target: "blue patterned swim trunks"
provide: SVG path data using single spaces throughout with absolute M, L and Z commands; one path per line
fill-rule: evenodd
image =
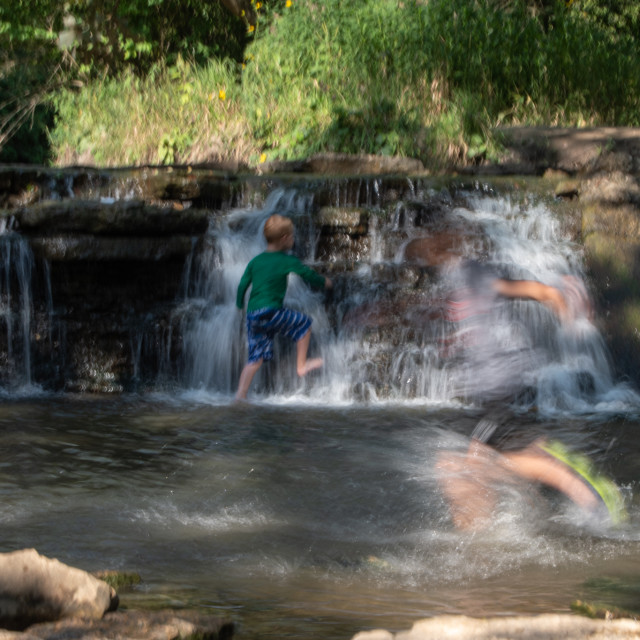
M 262 359 L 266 361 L 273 359 L 273 347 L 275 334 L 280 334 L 290 338 L 296 342 L 304 336 L 311 326 L 312 322 L 310 317 L 300 312 L 284 308 L 279 309 L 260 309 L 247 314 L 248 356 L 248 362 L 256 362 Z

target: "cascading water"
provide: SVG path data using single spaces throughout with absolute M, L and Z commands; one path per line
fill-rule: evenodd
M 451 330 L 442 310 L 452 285 L 448 269 L 419 269 L 407 263 L 402 252 L 411 239 L 433 235 L 444 228 L 475 229 L 468 251 L 489 263 L 498 264 L 511 279 L 533 279 L 556 286 L 563 274 L 584 281 L 579 250 L 564 234 L 556 217 L 545 204 L 473 191 L 453 197 L 447 193 L 416 189 L 412 203 L 397 202 L 390 216 L 371 204 L 368 250 L 358 256 L 357 264 L 347 264 L 338 250 L 324 262 L 337 286 L 328 301 L 292 277 L 285 303 L 312 315 L 312 352 L 326 359 L 322 372 L 302 381 L 296 379 L 291 345 L 278 341 L 274 361 L 262 370 L 252 389 L 254 397 L 303 400 L 312 403 L 346 403 L 362 401 L 429 403 L 447 405 L 459 403 L 459 378 L 463 373 L 447 356 L 444 346 Z M 235 307 L 236 287 L 247 262 L 266 247 L 261 232 L 265 219 L 274 212 L 290 216 L 298 229 L 295 253 L 314 268 L 324 268 L 315 259 L 319 230 L 313 229 L 313 210 L 317 210 L 312 192 L 293 189 L 276 189 L 261 207 L 233 211 L 210 230 L 206 249 L 199 252 L 187 286 L 185 300 L 198 311 L 184 327 L 184 383 L 190 388 L 224 396 L 232 394 L 246 354 L 243 316 Z M 516 327 L 543 356 L 528 375 L 531 388 L 535 387 L 537 406 L 547 412 L 578 411 L 635 400 L 634 391 L 613 382 L 605 344 L 593 323 L 584 316 L 567 330 L 540 304 L 524 301 L 512 302 L 502 325 L 508 334 Z M 411 217 L 406 209 L 417 201 L 428 207 L 436 199 L 440 206 L 439 213 L 426 221 Z
M 27 241 L 15 233 L 2 233 L 0 237 L 0 318 L 4 326 L 3 349 L 6 359 L 2 367 L 9 388 L 15 390 L 16 388 L 27 389 L 31 386 L 31 335 L 33 311 L 32 290 L 32 274 L 34 263 L 33 257 Z

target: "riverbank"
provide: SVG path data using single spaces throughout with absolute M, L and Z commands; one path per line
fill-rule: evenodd
M 274 161 L 258 165 L 255 170 L 262 174 L 289 172 L 338 175 L 391 174 L 397 173 L 415 175 L 428 173 L 478 175 L 543 175 L 549 171 L 559 171 L 572 176 L 602 171 L 621 171 L 638 175 L 640 171 L 640 128 L 624 127 L 573 128 L 561 127 L 504 127 L 496 131 L 503 147 L 498 158 L 479 157 L 475 163 L 459 165 L 452 164 L 439 166 L 428 171 L 420 160 L 395 156 L 338 154 L 324 153 L 294 161 Z M 231 160 L 221 163 L 221 167 L 236 171 L 242 168 Z
M 232 619 L 187 609 L 146 610 L 127 607 L 119 608 L 120 599 L 114 585 L 130 586 L 140 581 L 138 575 L 110 571 L 92 574 L 40 555 L 33 548 L 0 555 L 1 579 L 0 626 L 0 640 L 222 640 L 243 637 L 242 629 Z M 463 615 L 442 615 L 416 621 L 409 630 L 395 632 L 379 629 L 357 632 L 351 640 L 538 640 L 619 640 L 640 638 L 640 622 L 613 609 L 595 612 L 602 620 L 567 614 L 549 614 L 476 618 Z M 322 636 L 332 640 L 330 633 Z

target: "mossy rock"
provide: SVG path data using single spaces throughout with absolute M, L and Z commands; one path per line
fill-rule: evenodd
M 316 217 L 316 223 L 322 227 L 323 232 L 345 232 L 351 235 L 362 235 L 367 234 L 369 213 L 366 209 L 358 207 L 333 207 L 327 206 L 321 208 Z
M 640 240 L 640 209 L 632 204 L 614 205 L 608 205 L 590 204 L 583 209 L 582 220 L 582 232 L 585 237 L 592 233 L 603 233 L 631 240 Z
M 609 295 L 613 291 L 620 290 L 626 300 L 640 295 L 640 240 L 634 240 L 604 233 L 591 233 L 584 239 L 585 255 L 588 267 L 594 279 L 595 289 Z
M 124 588 L 136 586 L 142 582 L 140 575 L 134 572 L 125 572 L 113 570 L 106 570 L 92 574 L 97 578 L 107 583 L 117 591 Z
M 618 374 L 626 375 L 634 382 L 640 381 L 637 363 L 640 359 L 640 241 L 632 240 L 602 233 L 592 233 L 585 240 L 585 254 L 587 266 L 592 280 L 592 289 L 598 293 L 598 304 L 602 307 L 598 314 Z
M 607 620 L 625 618 L 638 619 L 638 616 L 628 611 L 614 606 L 610 606 L 605 604 L 584 602 L 579 599 L 571 603 L 571 610 L 578 614 L 594 619 L 603 619 Z

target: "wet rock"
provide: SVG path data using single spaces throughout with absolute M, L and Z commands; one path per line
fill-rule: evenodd
M 175 234 L 201 234 L 208 228 L 210 212 L 193 208 L 178 210 L 171 207 L 150 205 L 142 201 L 131 200 L 99 201 L 74 200 L 46 201 L 31 206 L 5 211 L 4 217 L 10 216 L 15 222 L 15 229 L 30 235 L 44 230 L 49 234 L 73 233 L 116 236 L 121 235 L 137 236 L 142 235 L 161 236 Z
M 33 549 L 28 549 L 0 555 L 0 626 L 14 630 L 22 630 L 38 622 L 58 620 L 64 618 L 101 618 L 106 612 L 117 608 L 118 601 L 115 591 L 104 582 L 83 571 L 65 565 L 54 559 L 50 559 L 40 555 Z
M 367 231 L 369 214 L 367 210 L 359 207 L 331 207 L 325 206 L 320 209 L 316 216 L 316 221 L 324 233 L 347 233 L 351 235 L 364 235 Z
M 640 633 L 640 622 L 633 620 L 593 620 L 567 615 L 541 615 L 536 616 L 477 619 L 464 616 L 440 616 L 416 622 L 410 630 L 393 633 L 383 630 L 366 631 L 356 634 L 352 640 L 531 640 L 629 640 L 638 638 Z
M 461 236 L 454 232 L 444 232 L 420 238 L 416 238 L 408 242 L 404 250 L 404 258 L 411 264 L 423 266 L 437 266 L 447 262 L 457 254 L 461 241 Z
M 31 238 L 31 247 L 35 256 L 52 262 L 81 261 L 150 261 L 154 262 L 179 258 L 185 258 L 193 249 L 193 237 L 182 235 L 175 235 L 167 237 L 98 237 L 86 234 L 79 235 L 60 235 Z
M 328 265 L 335 263 L 339 263 L 346 270 L 352 270 L 363 257 L 369 253 L 371 244 L 368 237 L 359 234 L 354 237 L 347 234 L 323 234 L 319 239 L 317 244 L 316 251 L 317 259 Z
M 0 166 L 0 207 L 15 208 L 40 201 L 74 198 L 81 200 L 99 199 L 103 197 L 115 197 L 119 199 L 135 199 L 153 202 L 171 203 L 175 206 L 185 206 L 191 203 L 197 208 L 217 208 L 223 206 L 234 206 L 243 190 L 235 175 L 241 168 L 236 165 L 229 167 L 218 166 L 180 167 L 149 167 L 117 168 L 105 170 L 88 167 L 72 167 L 63 169 L 37 166 L 7 165 Z
M 592 282 L 599 308 L 598 316 L 602 319 L 603 330 L 611 351 L 612 359 L 619 374 L 638 382 L 639 377 L 637 363 L 640 359 L 640 186 L 637 177 L 619 171 L 600 173 L 581 180 L 579 203 L 582 207 L 582 241 L 585 251 L 585 260 Z
M 100 620 L 79 619 L 34 625 L 27 630 L 28 638 L 19 637 L 11 640 L 31 640 L 35 637 L 39 640 L 230 640 L 234 633 L 234 622 L 213 616 L 207 616 L 186 611 L 136 611 L 129 610 L 108 613 Z
M 611 173 L 600 173 L 581 181 L 580 190 L 580 198 L 582 203 L 607 203 L 612 205 L 631 204 L 640 204 L 640 184 L 636 178 L 630 174 L 619 172 Z
M 602 233 L 632 240 L 640 240 L 640 209 L 632 204 L 611 205 L 607 203 L 588 204 L 583 208 L 582 223 L 583 237 L 587 238 L 591 233 Z
M 638 368 L 637 364 L 640 359 L 640 258 L 640 241 L 606 233 L 591 233 L 585 239 L 584 244 L 587 264 L 600 309 L 598 315 L 601 319 L 604 336 L 610 348 L 612 359 L 619 373 L 629 377 L 633 382 L 638 382 Z
M 438 197 L 424 202 L 411 200 L 404 202 L 397 212 L 398 220 L 397 222 L 399 227 L 403 227 L 407 225 L 414 227 L 420 227 L 434 224 L 437 220 L 445 215 L 450 203 L 443 203 Z
M 289 162 L 282 162 L 278 161 L 267 163 L 263 166 L 263 172 L 301 172 L 335 176 L 352 175 L 383 175 L 404 174 L 415 175 L 424 173 L 425 167 L 420 160 L 411 158 L 364 154 L 354 154 L 332 153 L 327 152 L 313 155 L 305 160 Z
M 554 195 L 559 198 L 563 198 L 568 199 L 574 198 L 578 196 L 580 192 L 580 184 L 578 180 L 563 180 L 557 184 L 554 191 Z

